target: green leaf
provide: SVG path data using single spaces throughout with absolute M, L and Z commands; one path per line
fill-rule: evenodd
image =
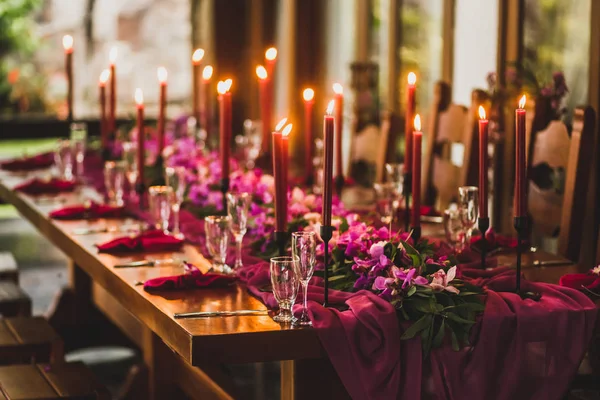
M 433 341 L 433 347 L 439 347 L 442 345 L 445 333 L 445 322 L 442 320 L 438 331 Z
M 459 351 L 460 348 L 457 336 L 453 329 L 450 326 L 451 340 L 451 345 L 453 350 L 455 351 Z
M 406 294 L 406 297 L 411 297 L 417 290 L 416 286 L 414 285 L 410 287 Z
M 447 316 L 448 318 L 452 320 L 463 324 L 467 324 L 471 325 L 475 324 L 475 321 L 471 321 L 463 318 L 456 314 L 452 313 L 448 313 Z
M 401 337 L 402 340 L 412 339 L 416 334 L 423 330 L 428 328 L 432 322 L 433 316 L 430 314 L 426 314 L 406 329 Z

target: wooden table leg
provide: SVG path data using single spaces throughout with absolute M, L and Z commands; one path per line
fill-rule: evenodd
M 173 377 L 174 366 L 172 362 L 174 357 L 172 352 L 156 334 L 146 327 L 143 333 L 143 354 L 148 373 L 148 394 L 147 398 L 150 400 L 173 399 L 177 399 L 178 393 Z
M 329 359 L 307 359 L 309 360 L 281 361 L 281 400 L 307 400 L 330 399 L 351 399 L 334 369 Z
M 47 313 L 47 317 L 51 325 L 59 332 L 66 326 L 82 326 L 89 318 L 90 314 L 92 290 L 92 282 L 90 277 L 80 268 L 71 261 L 69 265 L 69 287 L 63 288 L 57 296 Z

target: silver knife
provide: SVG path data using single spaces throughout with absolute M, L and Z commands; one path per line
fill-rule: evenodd
M 145 267 L 150 267 L 170 265 L 175 264 L 180 264 L 186 261 L 181 259 L 175 259 L 171 258 L 169 259 L 143 260 L 130 262 L 131 263 L 118 264 L 114 265 L 114 268 L 124 268 Z
M 215 311 L 199 312 L 177 313 L 173 314 L 175 319 L 188 318 L 199 318 L 216 317 L 239 316 L 268 315 L 268 310 L 236 310 L 232 311 Z
M 566 260 L 554 260 L 544 261 L 536 260 L 529 264 L 523 266 L 528 267 L 534 267 L 555 266 L 559 266 L 570 265 L 574 264 L 573 262 Z
M 136 225 L 131 225 L 127 226 L 116 227 L 88 228 L 77 228 L 73 229 L 71 233 L 74 235 L 87 235 L 104 233 L 123 232 L 130 232 L 138 230 L 140 228 Z

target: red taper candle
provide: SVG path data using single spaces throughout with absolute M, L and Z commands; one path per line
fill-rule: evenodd
M 324 226 L 331 226 L 332 215 L 332 202 L 333 184 L 332 180 L 333 172 L 333 159 L 334 137 L 334 131 L 335 117 L 333 117 L 333 113 L 335 105 L 335 101 L 331 100 L 328 105 L 326 113 L 324 117 L 323 132 L 323 141 L 324 145 L 323 152 L 324 157 L 323 168 L 323 187 L 322 191 L 323 195 L 322 222 Z
M 161 156 L 165 145 L 165 135 L 166 113 L 167 80 L 168 74 L 166 68 L 162 67 L 158 67 L 157 73 L 159 84 L 160 89 L 159 104 L 159 111 L 157 127 L 158 133 L 158 155 Z
M 73 37 L 69 35 L 65 35 L 63 38 L 63 45 L 65 53 L 65 69 L 67 80 L 67 98 L 68 120 L 71 121 L 73 120 Z
M 114 132 L 116 129 L 116 66 L 116 62 L 118 51 L 116 47 L 112 47 L 109 54 L 110 68 L 110 86 L 109 109 L 109 113 L 108 128 L 109 132 Z
M 219 115 L 220 137 L 220 150 L 222 173 L 221 179 L 229 178 L 230 139 L 231 141 L 232 119 L 232 99 L 230 91 L 232 84 L 231 78 L 224 81 L 220 81 L 217 88 L 219 95 Z
M 314 89 L 308 88 L 303 91 L 304 107 L 304 119 L 305 141 L 305 159 L 304 163 L 305 175 L 305 182 L 310 182 L 313 177 L 313 144 L 314 140 L 313 135 L 312 117 L 314 102 Z
M 110 76 L 110 70 L 106 69 L 100 74 L 99 81 L 99 95 L 100 117 L 100 123 L 101 143 L 102 149 L 106 149 L 108 145 L 108 123 L 106 117 L 106 84 Z
M 523 217 L 527 215 L 526 194 L 526 136 L 526 110 L 524 109 L 526 101 L 526 97 L 524 94 L 519 101 L 519 107 L 516 111 L 516 138 L 515 142 L 516 148 L 516 155 L 515 159 L 516 163 L 515 170 L 515 217 Z
M 137 88 L 135 92 L 135 99 L 137 110 L 137 125 L 138 147 L 137 157 L 138 171 L 138 183 L 143 185 L 144 181 L 145 151 L 145 141 L 144 118 L 144 104 L 143 93 L 141 89 Z
M 411 227 L 414 228 L 420 227 L 421 190 L 421 155 L 422 143 L 421 120 L 419 114 L 416 114 L 414 121 L 414 132 L 412 132 L 413 138 L 412 142 L 413 148 L 412 161 L 413 159 L 412 172 L 412 219 Z
M 200 103 L 199 84 L 202 61 L 205 54 L 205 50 L 198 48 L 193 52 L 192 57 L 192 71 L 193 85 L 192 89 L 193 101 L 193 109 L 192 113 L 197 122 L 197 124 L 200 123 L 201 114 L 200 109 Z
M 265 64 L 268 77 L 270 78 L 274 76 L 275 65 L 277 60 L 278 50 L 274 47 L 269 47 L 265 52 Z
M 272 150 L 273 170 L 275 198 L 274 199 L 276 226 L 276 231 L 281 232 L 285 231 L 285 225 L 286 219 L 284 210 L 286 209 L 284 199 L 288 199 L 284 195 L 286 191 L 284 188 L 284 175 L 283 158 L 284 154 L 283 147 L 283 139 L 281 130 L 287 121 L 287 118 L 283 118 L 277 125 L 275 131 L 272 132 Z
M 211 114 L 212 110 L 211 103 L 211 98 L 209 95 L 210 82 L 213 74 L 213 67 L 209 65 L 204 67 L 202 72 L 201 89 L 201 98 L 200 125 L 206 132 L 206 139 L 207 143 L 209 143 L 211 131 Z
M 416 73 L 410 72 L 407 78 L 408 83 L 407 86 L 407 95 L 405 115 L 405 154 L 404 169 L 406 173 L 410 173 L 412 166 L 412 157 L 413 147 L 412 142 L 413 134 L 412 136 L 413 129 L 414 115 L 416 107 Z
M 343 104 L 344 100 L 343 93 L 343 86 L 336 82 L 333 86 L 333 90 L 335 94 L 335 148 L 336 170 L 336 177 L 343 177 L 343 158 L 342 154 L 343 124 Z
M 283 128 L 281 138 L 281 166 L 282 172 L 280 177 L 281 181 L 281 209 L 279 213 L 282 226 L 282 232 L 286 232 L 287 230 L 288 197 L 287 196 L 288 190 L 289 152 L 288 148 L 289 144 L 289 135 L 292 129 L 292 124 L 288 124 Z
M 264 153 L 268 152 L 269 146 L 268 134 L 272 128 L 272 90 L 268 73 L 265 67 L 261 66 L 257 66 L 256 73 L 259 80 L 259 97 L 261 120 L 263 128 L 263 134 L 261 147 L 261 151 Z
M 488 121 L 486 117 L 485 109 L 481 106 L 479 106 L 479 118 L 480 116 L 479 125 L 479 216 L 482 218 L 488 218 L 488 140 Z

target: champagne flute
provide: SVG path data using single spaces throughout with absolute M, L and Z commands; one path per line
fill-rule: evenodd
M 75 157 L 76 165 L 76 175 L 81 179 L 83 178 L 84 168 L 84 162 L 86 146 L 87 134 L 87 125 L 84 123 L 79 122 L 75 123 L 70 123 L 70 138 L 73 145 L 73 149 Z
M 389 182 L 387 183 L 375 183 L 374 187 L 376 194 L 376 207 L 378 212 L 380 216 L 380 220 L 390 229 L 390 236 L 392 231 L 391 227 L 393 219 L 394 210 L 395 194 L 396 184 Z
M 130 198 L 135 198 L 136 194 L 135 188 L 137 181 L 138 177 L 137 158 L 137 144 L 134 142 L 124 142 L 123 145 L 123 159 L 126 164 L 126 174 L 127 180 L 129 184 L 130 194 Z
M 464 226 L 466 234 L 466 244 L 470 246 L 470 242 L 473 230 L 477 221 L 478 215 L 478 188 L 474 186 L 463 186 L 459 188 L 459 209 L 463 226 Z
M 166 234 L 168 234 L 169 221 L 171 210 L 171 205 L 173 194 L 172 188 L 168 186 L 152 186 L 148 189 L 149 193 L 149 201 L 150 209 L 156 228 L 161 230 Z
M 393 206 L 395 213 L 396 218 L 404 198 L 404 164 L 400 163 L 386 163 L 385 167 L 387 176 L 387 181 L 394 184 L 394 199 Z
M 213 269 L 219 272 L 226 273 L 232 273 L 233 271 L 226 263 L 227 252 L 229 244 L 231 217 L 227 216 L 207 216 L 204 220 L 205 224 L 206 242 L 207 248 L 213 259 Z
M 316 261 L 316 236 L 315 232 L 294 232 L 292 235 L 292 253 L 294 261 L 294 265 L 297 271 L 298 276 L 303 289 L 303 310 L 300 318 L 297 323 L 301 325 L 309 326 L 313 324 L 308 317 L 307 308 L 307 300 L 308 284 L 313 274 Z
M 169 167 L 165 168 L 165 184 L 173 189 L 173 200 L 171 205 L 171 209 L 173 216 L 173 235 L 178 238 L 184 238 L 180 230 L 180 212 L 181 204 L 183 203 L 186 186 L 185 180 L 186 172 L 185 167 L 179 166 L 175 167 Z
M 241 193 L 239 194 L 227 193 L 228 214 L 231 219 L 231 232 L 234 237 L 236 244 L 236 259 L 234 268 L 239 268 L 243 266 L 242 257 L 242 250 L 243 238 L 247 230 L 248 212 L 251 200 L 251 196 L 247 193 Z

